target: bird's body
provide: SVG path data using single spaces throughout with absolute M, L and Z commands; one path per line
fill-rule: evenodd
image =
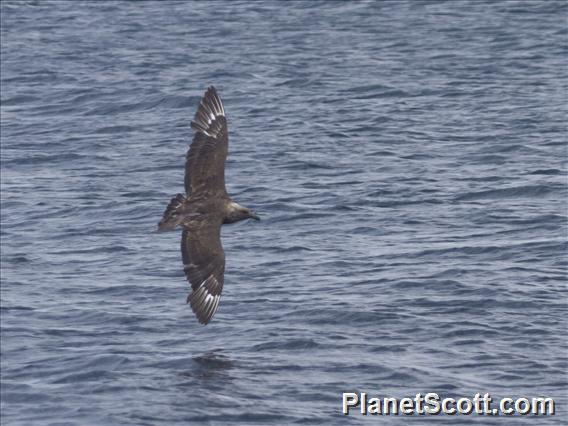
M 220 238 L 221 225 L 251 218 L 258 219 L 255 213 L 231 200 L 225 188 L 224 173 L 225 162 L 228 151 L 228 133 L 224 107 L 214 87 L 209 87 L 201 101 L 191 126 L 196 132 L 192 143 L 186 157 L 185 183 L 186 195 L 178 194 L 170 202 L 159 225 L 159 230 L 171 230 L 181 226 L 182 232 L 181 251 L 185 274 L 193 289 L 187 299 L 200 322 L 207 325 L 217 310 L 224 281 L 225 257 Z

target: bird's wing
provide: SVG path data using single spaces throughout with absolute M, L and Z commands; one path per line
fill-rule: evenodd
M 186 195 L 202 192 L 215 193 L 226 193 L 224 176 L 225 162 L 228 151 L 228 134 L 224 108 L 215 88 L 211 86 L 206 91 L 201 101 L 191 126 L 195 131 L 193 141 L 186 155 L 185 182 Z
M 192 291 L 188 297 L 187 301 L 196 315 L 200 323 L 207 324 L 211 319 L 217 310 L 224 282 L 225 257 L 220 238 L 221 220 L 216 223 L 204 222 L 199 226 L 193 226 L 190 230 L 184 229 L 182 233 L 181 248 L 185 274 L 192 287 Z

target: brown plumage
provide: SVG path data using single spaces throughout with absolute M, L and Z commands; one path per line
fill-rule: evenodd
M 232 223 L 249 218 L 260 219 L 253 211 L 232 201 L 226 191 L 224 175 L 225 163 L 228 151 L 228 134 L 224 106 L 215 88 L 211 86 L 205 92 L 191 125 L 195 132 L 193 141 L 186 155 L 185 178 L 185 189 L 186 195 L 178 194 L 170 201 L 159 225 L 159 230 L 169 230 L 182 227 L 181 251 L 184 271 L 193 290 L 186 299 L 201 324 L 208 324 L 217 309 L 224 282 L 225 257 L 220 237 L 221 224 Z

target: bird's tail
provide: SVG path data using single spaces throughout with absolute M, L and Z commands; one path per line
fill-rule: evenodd
M 159 222 L 158 227 L 159 230 L 171 230 L 175 228 L 180 222 L 181 217 L 180 213 L 180 209 L 186 200 L 186 198 L 181 194 L 177 194 L 176 197 L 172 198 L 165 211 L 162 220 Z

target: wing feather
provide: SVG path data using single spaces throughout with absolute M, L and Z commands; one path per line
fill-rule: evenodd
M 211 86 L 205 92 L 191 125 L 195 132 L 194 138 L 186 156 L 185 181 L 185 189 L 187 195 L 206 192 L 226 194 L 224 172 L 226 159 L 228 151 L 228 133 L 224 107 L 215 87 Z
M 184 229 L 182 233 L 181 249 L 185 275 L 192 287 L 192 291 L 186 299 L 201 324 L 208 324 L 217 310 L 224 282 L 225 257 L 220 238 L 220 222 L 213 224 L 205 221 L 201 226 L 190 229 Z

